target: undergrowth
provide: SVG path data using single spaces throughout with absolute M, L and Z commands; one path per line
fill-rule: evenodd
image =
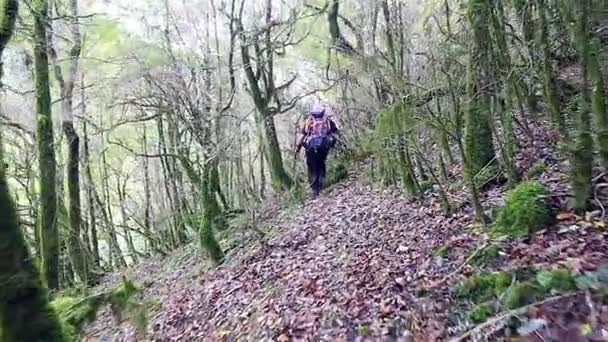
M 484 272 L 466 278 L 453 289 L 454 297 L 468 304 L 470 310 L 465 314 L 471 322 L 480 323 L 492 316 L 502 311 L 516 309 L 526 305 L 541 301 L 545 298 L 556 295 L 568 293 L 582 288 L 581 283 L 600 284 L 599 277 L 593 278 L 589 273 L 576 277 L 569 269 L 561 268 L 539 270 L 527 269 L 520 269 L 513 271 Z
M 505 206 L 499 209 L 495 223 L 496 227 L 495 232 L 502 235 L 506 235 L 513 238 L 523 237 L 531 234 L 541 227 L 551 222 L 552 218 L 551 207 L 545 202 L 543 197 L 549 193 L 549 190 L 543 185 L 537 181 L 527 181 L 521 183 L 507 193 L 506 198 Z
M 58 314 L 64 335 L 67 341 L 78 341 L 82 330 L 86 324 L 94 321 L 98 313 L 102 307 L 109 305 L 114 318 L 117 324 L 121 323 L 124 317 L 132 323 L 140 335 L 144 335 L 147 327 L 147 313 L 152 303 L 150 302 L 141 302 L 133 297 L 141 291 L 133 283 L 124 277 L 122 283 L 117 287 L 110 291 L 88 296 L 81 298 L 66 296 L 57 297 L 50 304 L 52 309 Z

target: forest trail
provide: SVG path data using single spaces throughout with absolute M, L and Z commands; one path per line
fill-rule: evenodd
M 296 217 L 281 228 L 281 235 L 268 241 L 268 246 L 238 259 L 229 259 L 226 264 L 194 281 L 184 274 L 172 280 L 157 282 L 172 292 L 160 311 L 148 326 L 157 341 L 229 340 L 274 340 L 286 337 L 320 340 L 334 340 L 338 337 L 351 341 L 357 336 L 384 336 L 387 332 L 395 336 L 403 336 L 406 330 L 404 317 L 408 317 L 413 309 L 412 286 L 418 281 L 430 274 L 437 274 L 437 267 L 430 256 L 433 249 L 470 222 L 471 216 L 465 213 L 445 219 L 438 204 L 430 208 L 411 202 L 397 192 L 376 190 L 360 173 L 356 173 L 329 193 L 308 201 Z M 455 267 L 452 263 L 446 263 L 444 273 Z M 149 277 L 154 270 L 145 270 Z
M 468 206 L 460 206 L 451 217 L 445 216 L 437 199 L 430 193 L 416 200 L 410 200 L 397 191 L 383 190 L 370 183 L 367 176 L 368 166 L 361 166 L 333 190 L 314 200 L 308 200 L 295 216 L 281 223 L 277 234 L 263 246 L 257 241 L 247 252 L 237 251 L 222 266 L 205 273 L 199 272 L 204 259 L 193 252 L 177 263 L 162 261 L 137 266 L 141 279 L 135 280 L 146 285 L 146 298 L 155 298 L 161 304 L 151 314 L 146 341 L 421 341 L 445 340 L 450 336 L 457 336 L 474 326 L 464 324 L 459 317 L 465 310 L 463 304 L 454 300 L 451 292 L 461 279 L 482 270 L 511 269 L 524 266 L 565 264 L 583 268 L 606 262 L 606 233 L 598 230 L 564 232 L 555 230 L 542 230 L 527 241 L 494 242 L 500 252 L 481 264 L 472 262 L 473 256 L 490 243 L 487 234 L 473 222 L 473 214 Z M 134 330 L 126 324 L 119 328 L 108 326 L 112 320 L 99 319 L 89 330 L 89 341 L 135 341 Z M 585 311 L 583 299 L 572 297 L 552 309 L 547 307 L 547 320 L 560 320 L 563 313 Z M 557 163 L 542 177 L 555 191 L 565 184 Z M 495 187 L 484 194 L 484 202 L 500 203 L 503 189 Z M 458 196 L 466 199 L 464 192 L 453 194 L 455 203 Z

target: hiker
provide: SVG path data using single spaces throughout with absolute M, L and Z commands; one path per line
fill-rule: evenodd
M 314 197 L 318 196 L 324 185 L 326 170 L 326 160 L 330 150 L 336 143 L 337 126 L 329 116 L 325 107 L 320 105 L 315 105 L 306 119 L 301 132 L 303 135 L 296 148 L 296 155 L 299 154 L 301 147 L 305 147 L 305 152 L 309 183 Z

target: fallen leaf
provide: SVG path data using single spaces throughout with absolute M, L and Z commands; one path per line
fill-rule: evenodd
M 277 339 L 278 342 L 289 342 L 290 340 L 290 339 L 286 334 L 282 334 L 278 336 Z
M 578 220 L 581 218 L 577 215 L 573 213 L 565 212 L 566 213 L 561 213 L 556 216 L 556 219 L 559 221 Z

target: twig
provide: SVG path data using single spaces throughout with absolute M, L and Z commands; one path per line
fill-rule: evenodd
M 463 341 L 467 338 L 479 333 L 485 328 L 505 320 L 514 316 L 523 314 L 531 308 L 536 306 L 540 306 L 566 298 L 572 297 L 581 293 L 578 291 L 576 292 L 570 293 L 552 297 L 547 298 L 541 301 L 537 302 L 527 305 L 515 310 L 512 310 L 506 313 L 489 320 L 477 326 L 471 330 L 460 336 L 451 340 L 450 342 L 454 342 Z

